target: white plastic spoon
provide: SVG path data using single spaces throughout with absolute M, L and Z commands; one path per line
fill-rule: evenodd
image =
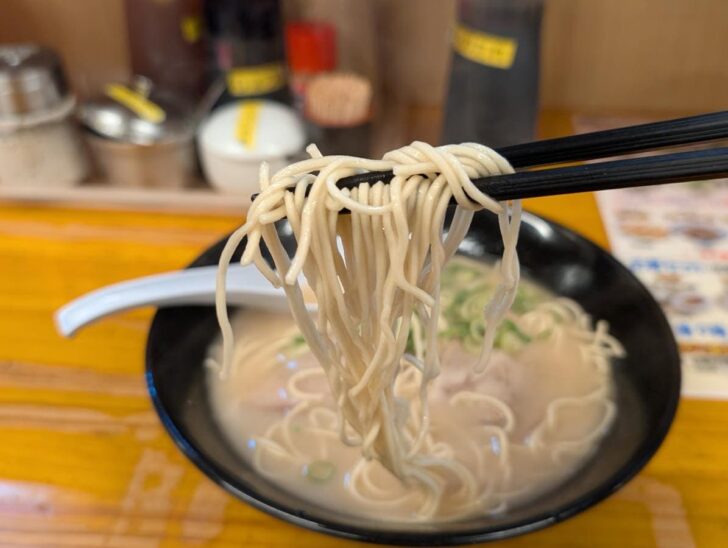
M 144 277 L 115 284 L 90 292 L 68 303 L 55 312 L 55 322 L 59 333 L 66 337 L 73 335 L 78 329 L 103 317 L 129 309 L 145 306 L 196 305 L 214 305 L 215 295 L 217 266 L 206 266 Z M 288 311 L 288 305 L 283 290 L 273 287 L 268 280 L 263 277 L 254 266 L 230 265 L 227 278 L 227 299 L 230 304 L 247 306 L 281 312 Z

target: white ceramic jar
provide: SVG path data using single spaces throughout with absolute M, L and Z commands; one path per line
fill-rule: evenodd
M 261 162 L 266 161 L 270 166 L 271 175 L 290 162 L 291 157 L 301 152 L 305 144 L 305 133 L 304 128 L 295 111 L 285 105 L 270 100 L 245 100 L 224 105 L 212 112 L 201 125 L 198 132 L 198 148 L 205 177 L 212 186 L 220 191 L 248 196 L 259 190 L 258 173 Z

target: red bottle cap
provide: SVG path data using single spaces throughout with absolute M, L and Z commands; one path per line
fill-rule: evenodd
M 297 21 L 286 24 L 286 45 L 288 65 L 292 73 L 315 73 L 333 70 L 336 65 L 336 29 L 328 23 L 316 22 Z

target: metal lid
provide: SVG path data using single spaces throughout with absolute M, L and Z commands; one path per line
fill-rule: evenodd
M 181 96 L 170 91 L 155 87 L 149 79 L 137 75 L 130 86 L 116 83 L 108 84 L 105 88 L 105 95 L 84 103 L 79 108 L 79 117 L 84 127 L 96 134 L 103 137 L 120 141 L 144 145 L 191 139 L 194 132 L 194 122 L 191 105 Z
M 60 59 L 52 50 L 33 44 L 0 45 L 0 116 L 16 116 L 39 112 L 55 108 L 70 96 Z

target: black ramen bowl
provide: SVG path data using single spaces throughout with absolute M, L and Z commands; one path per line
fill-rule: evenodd
M 643 468 L 662 442 L 673 419 L 679 398 L 680 380 L 679 356 L 671 329 L 656 301 L 636 278 L 610 254 L 564 227 L 531 215 L 525 216 L 518 244 L 523 274 L 559 294 L 578 301 L 591 316 L 607 320 L 615 337 L 625 346 L 628 356 L 613 363 L 618 409 L 616 420 L 594 457 L 568 481 L 528 504 L 494 517 L 485 515 L 447 523 L 386 524 L 322 508 L 271 483 L 237 455 L 214 420 L 207 394 L 203 361 L 208 346 L 219 332 L 213 308 L 200 306 L 159 310 L 152 322 L 147 345 L 146 362 L 149 391 L 160 418 L 178 447 L 208 476 L 233 495 L 259 509 L 294 524 L 338 536 L 370 542 L 411 545 L 450 545 L 500 539 L 539 529 L 568 518 L 592 506 L 616 491 Z M 478 216 L 460 248 L 461 254 L 490 261 L 502 252 L 496 219 L 486 214 Z M 223 246 L 221 241 L 199 257 L 191 266 L 216 265 Z M 294 246 L 289 231 L 281 230 L 285 246 Z

